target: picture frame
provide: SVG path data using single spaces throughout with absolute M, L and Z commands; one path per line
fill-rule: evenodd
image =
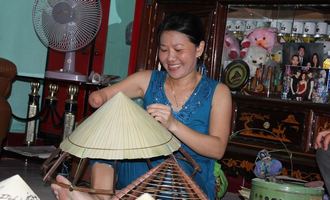
M 286 65 L 292 65 L 291 60 L 294 55 L 300 56 L 299 57 L 299 59 L 302 59 L 297 66 L 308 66 L 313 67 L 313 56 L 316 55 L 317 57 L 318 63 L 316 68 L 322 68 L 323 66 L 324 55 L 323 50 L 324 46 L 323 43 L 284 43 L 283 46 L 283 64 Z M 304 48 L 302 57 L 299 52 L 299 48 Z
M 282 99 L 287 99 L 299 101 L 310 101 L 314 103 L 326 103 L 328 100 L 328 96 L 329 94 L 328 89 L 329 69 L 315 68 L 303 66 L 298 66 L 286 65 L 283 74 L 283 86 Z

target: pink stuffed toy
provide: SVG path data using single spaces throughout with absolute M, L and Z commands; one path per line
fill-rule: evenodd
M 252 46 L 259 46 L 265 49 L 270 53 L 277 42 L 277 29 L 275 28 L 257 28 L 248 33 L 246 37 L 241 43 L 241 44 L 243 48 L 240 53 L 241 58 L 245 57 L 249 47 Z
M 226 58 L 225 59 L 225 60 L 229 60 L 227 59 L 233 60 L 238 58 L 240 50 L 239 43 L 236 37 L 230 32 L 226 31 L 224 41 L 224 46 L 223 55 L 228 57 Z

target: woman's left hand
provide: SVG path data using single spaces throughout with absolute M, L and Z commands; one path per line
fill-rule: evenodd
M 171 107 L 163 104 L 152 104 L 147 107 L 147 112 L 158 121 L 166 128 L 170 130 L 170 128 L 176 124 L 176 120 L 172 115 L 172 111 Z

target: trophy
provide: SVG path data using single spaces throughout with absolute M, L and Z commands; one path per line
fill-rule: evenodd
M 78 86 L 76 85 L 70 85 L 68 89 L 68 98 L 65 103 L 64 123 L 63 138 L 64 139 L 69 136 L 72 132 L 74 128 L 75 124 L 75 117 L 77 110 L 77 102 L 76 98 L 78 91 Z
M 46 99 L 47 103 L 47 105 L 52 105 L 57 103 L 57 100 L 56 95 L 58 91 L 58 85 L 54 84 L 49 84 L 49 93 L 50 93 L 47 97 Z
M 38 81 L 34 81 L 30 83 L 31 87 L 31 92 L 29 95 L 28 107 L 27 114 L 27 118 L 31 118 L 35 117 L 38 112 L 39 98 L 40 97 L 38 93 L 40 87 L 40 83 Z M 36 136 L 37 132 L 37 119 L 32 119 L 28 121 L 26 127 L 26 140 L 25 140 L 28 146 L 30 146 L 30 144 L 34 142 L 34 140 L 38 137 Z

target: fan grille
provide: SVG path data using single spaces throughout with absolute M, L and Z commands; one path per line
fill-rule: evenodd
M 100 27 L 102 14 L 101 5 L 99 0 L 35 0 L 35 3 L 33 7 L 33 23 L 35 31 L 43 44 L 47 47 L 63 52 L 72 51 L 82 48 L 90 43 L 96 35 Z

